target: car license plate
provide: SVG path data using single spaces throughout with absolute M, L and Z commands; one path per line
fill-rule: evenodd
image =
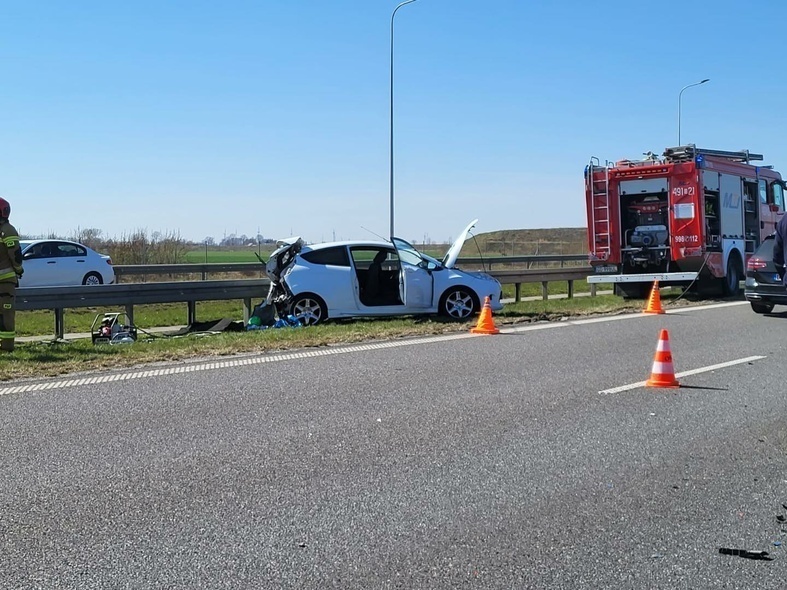
M 773 273 L 773 281 L 777 283 L 781 282 L 782 280 L 780 275 L 778 274 L 780 273 Z
M 607 265 L 603 266 L 599 266 L 595 267 L 595 272 L 598 274 L 602 274 L 617 273 L 618 271 L 617 267 L 613 265 Z

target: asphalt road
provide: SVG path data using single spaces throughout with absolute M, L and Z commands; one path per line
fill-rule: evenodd
M 0 550 L 0 588 L 157 588 L 180 589 L 297 588 L 574 588 L 785 588 L 787 530 L 787 488 L 783 316 L 758 317 L 744 304 L 681 310 L 665 315 L 639 315 L 534 326 L 493 336 L 460 335 L 276 355 L 163 365 L 141 370 L 19 384 L 0 387 Z M 668 329 L 680 390 L 630 387 L 649 378 L 660 328 Z M 719 547 L 769 552 L 770 561 L 719 554 Z

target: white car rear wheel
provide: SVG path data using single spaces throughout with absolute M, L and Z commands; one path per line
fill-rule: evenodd
M 306 293 L 294 297 L 289 309 L 291 315 L 295 316 L 304 325 L 316 325 L 323 322 L 327 319 L 327 309 L 323 300 L 314 294 Z
M 91 273 L 86 274 L 83 279 L 82 284 L 88 286 L 99 285 L 103 284 L 103 279 L 98 273 L 94 272 L 89 272 Z

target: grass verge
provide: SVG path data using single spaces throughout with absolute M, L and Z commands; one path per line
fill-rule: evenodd
M 55 341 L 18 342 L 13 353 L 0 355 L 0 381 L 41 377 L 49 377 L 105 369 L 112 369 L 206 357 L 213 357 L 355 343 L 370 340 L 390 339 L 467 331 L 475 325 L 476 318 L 469 322 L 452 322 L 433 316 L 386 319 L 341 320 L 314 327 L 273 329 L 258 331 L 172 336 L 140 333 L 137 343 L 122 345 L 93 345 L 90 339 Z M 544 321 L 557 321 L 567 317 L 640 312 L 644 307 L 643 301 L 628 301 L 612 295 L 600 295 L 595 297 L 531 301 L 509 304 L 493 316 L 498 327 Z M 185 306 L 157 305 L 135 308 L 135 325 L 141 328 L 185 324 Z M 20 312 L 17 317 L 20 325 L 19 333 L 45 335 L 52 333 L 52 312 Z M 198 318 L 238 318 L 239 302 L 205 302 L 198 311 Z M 70 310 L 66 315 L 67 332 L 88 332 L 97 310 Z M 661 297 L 664 305 L 669 305 L 675 296 L 666 295 Z

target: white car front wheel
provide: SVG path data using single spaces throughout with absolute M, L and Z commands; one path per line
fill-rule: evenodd
M 464 320 L 470 317 L 477 312 L 480 306 L 476 294 L 466 287 L 455 287 L 446 291 L 441 298 L 440 307 L 439 309 L 441 314 L 456 320 Z

